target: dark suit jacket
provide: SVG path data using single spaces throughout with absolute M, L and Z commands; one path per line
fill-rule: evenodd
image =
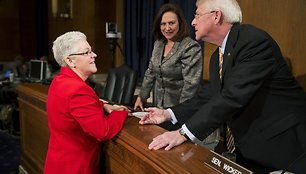
M 223 76 L 222 82 L 220 82 L 218 71 L 218 48 L 213 54 L 210 61 L 210 80 L 209 84 L 199 91 L 198 95 L 193 98 L 171 108 L 174 112 L 180 124 L 186 124 L 187 128 L 199 139 L 202 140 L 217 128 L 223 124 L 228 122 L 235 139 L 235 144 L 241 152 L 244 158 L 249 159 L 261 164 L 275 168 L 284 168 L 300 154 L 306 150 L 306 128 L 305 124 L 306 116 L 306 100 L 305 93 L 291 74 L 287 65 L 276 42 L 265 32 L 250 25 L 246 25 L 234 24 L 229 34 L 224 53 Z M 297 129 L 303 133 L 297 133 Z

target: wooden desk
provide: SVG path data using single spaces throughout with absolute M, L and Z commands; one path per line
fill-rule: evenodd
M 122 131 L 113 139 L 104 143 L 103 148 L 104 148 L 103 157 L 105 173 L 118 173 L 122 174 L 133 173 L 147 173 L 145 174 L 157 173 L 218 173 L 211 168 L 205 165 L 203 161 L 207 156 L 209 151 L 199 146 L 190 143 L 186 143 L 180 146 L 174 148 L 169 151 L 162 150 L 154 151 L 147 150 L 148 145 L 154 137 L 166 131 L 155 125 L 148 125 L 142 126 L 138 124 L 138 118 L 134 117 L 129 117 Z M 20 110 L 21 134 L 21 165 L 27 172 L 32 174 L 39 173 L 43 173 L 43 168 L 47 150 L 49 135 L 49 131 L 47 125 L 47 117 L 45 104 L 47 95 L 48 86 L 37 84 L 23 84 L 17 86 L 18 98 Z
M 21 154 L 20 163 L 23 168 L 30 174 L 43 173 L 44 162 L 45 160 L 49 137 L 49 130 L 47 126 L 46 101 L 48 87 L 38 84 L 27 84 L 17 85 L 16 89 L 18 94 L 18 97 L 20 120 L 21 150 Z

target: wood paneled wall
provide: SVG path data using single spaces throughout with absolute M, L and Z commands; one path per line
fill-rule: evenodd
M 19 55 L 21 55 L 27 59 L 35 58 L 36 48 L 36 37 L 35 32 L 36 34 L 35 21 L 35 9 L 34 0 L 21 1 L 17 0 L 0 0 L 0 21 L 1 25 L 0 30 L 0 62 L 14 61 L 14 58 Z
M 65 19 L 58 16 L 54 17 L 51 12 L 51 0 L 49 0 L 49 12 L 48 16 L 49 20 L 49 31 L 50 53 L 51 53 L 52 42 L 60 35 L 68 31 L 77 30 L 83 32 L 87 37 L 89 43 L 94 51 L 98 56 L 96 60 L 96 64 L 98 68 L 98 73 L 104 73 L 108 71 L 111 67 L 111 53 L 108 41 L 106 38 L 105 27 L 106 22 L 116 22 L 116 1 L 100 0 L 91 0 L 83 1 L 73 0 L 73 17 L 70 19 Z M 59 8 L 59 13 L 61 13 L 62 6 L 64 5 L 62 1 L 59 0 L 58 3 Z
M 292 68 L 292 72 L 297 78 L 305 90 L 306 88 L 306 31 L 306 25 L 305 21 L 306 13 L 306 0 L 268 0 L 270 1 L 262 0 L 239 0 L 243 13 L 244 18 L 243 21 L 245 23 L 251 23 L 267 31 L 276 40 L 280 47 L 282 51 L 284 56 L 288 58 Z
M 306 0 L 300 0 L 238 0 L 243 12 L 243 23 L 249 23 L 265 30 L 275 39 L 280 46 L 285 57 L 288 57 L 293 73 L 306 90 L 306 58 L 304 58 L 306 47 L 306 25 L 305 21 L 306 11 Z M 98 67 L 98 73 L 107 72 L 111 65 L 111 53 L 108 41 L 105 37 L 105 22 L 116 22 L 120 32 L 123 32 L 123 0 L 107 1 L 109 0 L 89 0 L 85 1 L 73 0 L 73 19 L 64 19 L 52 16 L 51 0 L 48 0 L 48 29 L 50 54 L 49 57 L 53 57 L 51 49 L 52 43 L 57 36 L 67 31 L 74 30 L 79 30 L 85 33 L 88 37 L 89 42 L 98 55 L 96 62 Z M 16 55 L 21 54 L 27 57 L 35 58 L 36 46 L 34 0 L 25 1 L 9 0 L 2 0 L 0 3 L 0 21 L 2 25 L 0 29 L 0 61 L 11 61 Z M 210 56 L 216 47 L 206 43 L 204 54 L 204 79 L 208 79 L 208 68 Z M 116 54 L 116 66 L 122 64 L 122 53 L 117 49 Z M 122 45 L 124 35 L 123 38 L 118 40 L 119 44 Z M 62 0 L 58 0 L 60 7 L 63 2 Z M 9 40 L 11 44 L 6 44 Z
M 10 0 L 12 1 L 5 0 L 7 1 L 0 1 L 0 20 L 1 24 L 0 31 L 0 52 L 2 61 L 10 60 L 16 56 L 16 54 L 20 53 L 20 41 L 19 36 L 20 38 L 19 31 L 19 13 L 13 13 L 12 14 L 11 9 L 13 9 L 18 12 L 19 6 L 19 5 L 16 0 Z M 12 44 L 7 44 L 8 41 L 11 41 Z M 12 33 L 13 34 L 8 34 L 8 33 Z
M 241 7 L 243 14 L 243 23 L 249 23 L 254 25 L 267 31 L 276 41 L 279 45 L 281 49 L 284 56 L 288 58 L 292 68 L 292 72 L 296 77 L 305 90 L 306 88 L 306 31 L 306 25 L 305 21 L 306 13 L 306 1 L 304 0 L 237 0 Z M 204 78 L 208 80 L 208 69 L 210 56 L 216 47 L 212 45 L 207 44 L 205 48 L 205 53 Z

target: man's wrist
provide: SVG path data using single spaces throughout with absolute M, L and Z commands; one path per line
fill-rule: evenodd
M 184 136 L 188 141 L 189 139 L 189 138 L 182 127 L 181 129 L 180 127 L 179 131 L 180 135 Z
M 173 112 L 170 108 L 166 109 L 168 111 L 170 119 L 169 117 L 169 121 L 173 124 L 176 124 L 178 122 L 176 118 L 174 113 Z
M 168 110 L 163 109 L 162 111 L 162 115 L 164 115 L 166 119 L 167 120 L 171 120 L 171 117 L 169 112 L 166 111 Z

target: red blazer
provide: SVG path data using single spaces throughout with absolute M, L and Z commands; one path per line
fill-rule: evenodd
M 72 174 L 76 173 L 89 174 L 94 174 L 99 173 L 99 158 L 101 141 L 108 140 L 114 137 L 122 128 L 127 115 L 127 111 L 114 111 L 107 116 L 104 115 L 103 106 L 93 89 L 76 74 L 68 68 L 62 67 L 60 72 L 53 80 L 49 88 L 47 102 L 48 125 L 50 132 L 49 146 L 45 163 L 44 174 L 62 174 L 66 173 Z

